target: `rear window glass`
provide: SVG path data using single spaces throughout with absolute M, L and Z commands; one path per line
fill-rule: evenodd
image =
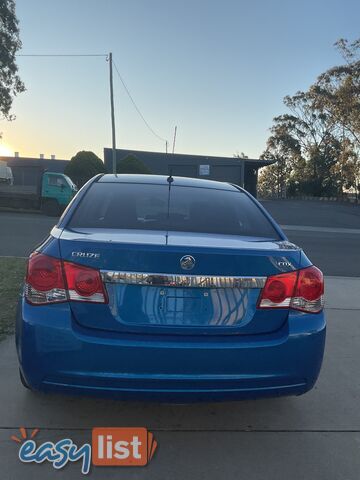
M 99 182 L 92 185 L 79 205 L 67 226 L 73 228 L 135 229 L 140 230 L 162 230 L 262 237 L 279 239 L 279 236 L 269 221 L 261 211 L 247 195 L 239 191 L 232 191 L 180 186 L 172 185 L 170 199 L 168 203 L 168 185 L 118 183 L 103 183 Z

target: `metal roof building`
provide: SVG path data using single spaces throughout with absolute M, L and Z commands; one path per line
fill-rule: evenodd
M 7 162 L 8 166 L 12 168 L 19 166 L 23 167 L 26 166 L 37 167 L 41 167 L 50 171 L 55 172 L 62 173 L 69 160 L 53 159 L 29 157 L 20 157 L 0 156 L 0 161 Z
M 177 154 L 131 150 L 117 149 L 116 152 L 117 163 L 126 157 L 133 156 L 140 160 L 150 169 L 153 174 L 167 175 L 171 173 L 172 175 L 197 178 L 201 178 L 222 181 L 233 183 L 242 186 L 256 197 L 258 169 L 265 166 L 270 165 L 275 162 L 271 161 L 256 159 L 242 159 L 234 157 L 222 157 L 182 154 Z M 112 148 L 104 148 L 104 160 L 106 168 L 108 172 L 112 171 Z

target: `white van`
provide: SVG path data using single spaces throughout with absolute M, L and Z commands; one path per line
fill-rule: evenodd
M 13 185 L 13 176 L 12 171 L 10 167 L 8 167 L 6 162 L 0 161 L 0 183 L 5 183 L 11 185 Z

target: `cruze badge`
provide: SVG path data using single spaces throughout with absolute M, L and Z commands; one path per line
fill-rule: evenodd
M 72 257 L 90 258 L 96 259 L 100 258 L 100 254 L 99 253 L 85 252 L 81 252 L 73 251 L 71 255 L 72 255 Z
M 195 265 L 195 258 L 189 255 L 184 255 L 180 260 L 180 265 L 183 270 L 191 270 L 193 269 Z

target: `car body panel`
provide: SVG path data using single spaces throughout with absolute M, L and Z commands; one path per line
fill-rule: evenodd
M 118 397 L 125 399 L 143 399 L 169 401 L 193 401 L 230 400 L 268 396 L 302 394 L 311 389 L 317 378 L 321 365 L 325 339 L 325 322 L 323 313 L 314 315 L 292 312 L 281 329 L 271 334 L 245 336 L 240 339 L 236 336 L 198 336 L 186 337 L 179 335 L 142 335 L 125 333 L 101 332 L 81 327 L 74 319 L 69 304 L 50 305 L 43 308 L 33 307 L 22 299 L 18 309 L 17 328 L 17 346 L 22 373 L 32 388 L 47 391 Z

